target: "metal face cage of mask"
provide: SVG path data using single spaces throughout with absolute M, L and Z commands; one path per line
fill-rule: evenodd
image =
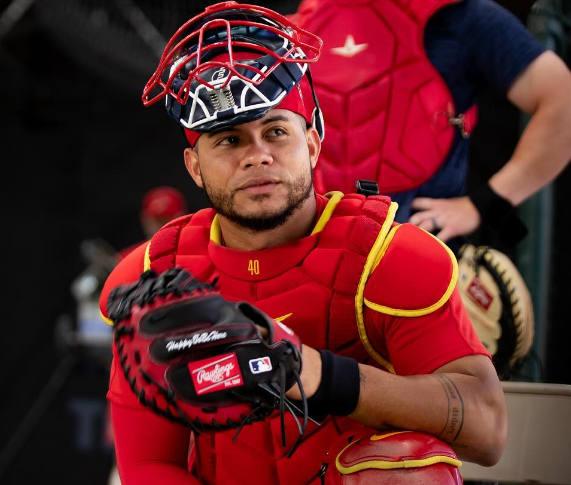
M 308 65 L 319 59 L 322 43 L 320 38 L 295 26 L 291 21 L 271 10 L 260 7 L 232 2 L 225 2 L 212 6 L 180 27 L 166 46 L 156 71 L 145 86 L 142 99 L 145 106 L 150 106 L 166 96 L 166 110 L 184 128 L 199 132 L 207 132 L 258 119 L 278 104 L 306 76 L 312 85 Z M 314 102 L 320 115 L 314 92 Z

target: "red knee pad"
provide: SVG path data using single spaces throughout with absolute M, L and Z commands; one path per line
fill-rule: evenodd
M 458 467 L 462 465 L 453 450 L 445 443 L 429 435 L 411 431 L 391 431 L 357 438 L 347 443 L 351 435 L 346 435 L 334 445 L 329 453 L 325 475 L 325 485 L 427 485 L 431 484 L 446 485 L 458 485 L 463 483 Z

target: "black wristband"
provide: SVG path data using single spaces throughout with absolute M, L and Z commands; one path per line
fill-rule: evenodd
M 503 224 L 514 212 L 514 208 L 510 202 L 493 191 L 487 183 L 482 185 L 468 195 L 480 214 L 482 221 L 496 230 L 500 230 Z
M 490 227 L 497 233 L 502 243 L 510 246 L 514 246 L 527 235 L 527 227 L 519 218 L 515 212 L 515 207 L 506 199 L 495 193 L 487 183 L 479 187 L 469 194 L 469 197 L 479 213 L 481 218 L 482 224 Z
M 315 394 L 308 399 L 309 415 L 316 419 L 321 420 L 328 415 L 341 416 L 346 416 L 352 413 L 357 406 L 360 393 L 360 376 L 358 362 L 354 359 L 334 354 L 327 350 L 319 350 L 322 363 L 322 375 L 320 384 Z

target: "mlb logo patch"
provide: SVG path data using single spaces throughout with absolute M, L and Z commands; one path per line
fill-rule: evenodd
M 269 357 L 260 357 L 262 358 L 252 359 L 249 362 L 250 369 L 253 374 L 257 374 L 267 372 L 272 370 L 271 361 Z

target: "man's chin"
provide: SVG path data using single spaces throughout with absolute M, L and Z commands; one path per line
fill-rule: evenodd
M 234 197 L 234 202 L 232 208 L 232 212 L 237 216 L 241 218 L 256 219 L 261 219 L 272 218 L 280 214 L 288 209 L 288 202 L 286 197 L 277 197 L 266 194 L 259 194 L 257 195 L 248 196 L 246 200 L 240 200 Z
M 299 180 L 283 193 L 280 189 L 269 193 L 251 194 L 240 191 L 235 192 L 229 196 L 209 191 L 207 186 L 205 186 L 208 199 L 215 210 L 223 217 L 247 229 L 256 232 L 272 230 L 285 224 L 289 219 L 304 203 L 313 193 L 313 187 L 311 183 L 311 177 L 305 178 L 301 176 Z M 281 184 L 277 187 L 287 187 Z
M 279 227 L 285 223 L 293 213 L 294 209 L 287 206 L 279 210 L 267 211 L 257 211 L 245 212 L 233 211 L 230 213 L 220 214 L 228 219 L 246 229 L 256 232 L 268 231 Z

